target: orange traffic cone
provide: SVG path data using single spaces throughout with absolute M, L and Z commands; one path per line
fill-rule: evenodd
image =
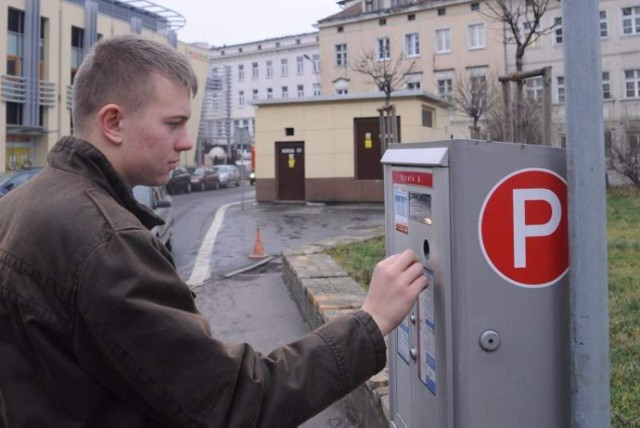
M 256 232 L 256 237 L 253 252 L 249 257 L 252 259 L 261 259 L 266 257 L 264 250 L 261 233 L 260 228 L 260 226 L 258 226 Z

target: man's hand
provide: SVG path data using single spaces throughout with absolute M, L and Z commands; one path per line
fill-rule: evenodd
M 418 295 L 427 285 L 427 279 L 423 274 L 423 268 L 413 250 L 406 250 L 401 253 L 393 255 L 379 262 L 374 270 L 369 290 L 362 309 L 371 315 L 384 336 L 391 332 L 402 320 L 410 310 Z

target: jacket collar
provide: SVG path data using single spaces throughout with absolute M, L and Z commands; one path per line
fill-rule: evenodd
M 69 172 L 86 178 L 111 195 L 117 202 L 135 215 L 145 227 L 150 229 L 154 226 L 164 224 L 163 220 L 147 207 L 137 202 L 133 195 L 130 187 L 113 167 L 107 158 L 94 146 L 88 142 L 68 135 L 59 140 L 48 155 L 48 162 L 51 167 Z

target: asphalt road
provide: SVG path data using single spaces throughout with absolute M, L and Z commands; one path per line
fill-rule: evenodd
M 223 206 L 226 211 L 208 257 L 210 277 L 200 283 L 190 285 L 197 295 L 196 302 L 199 309 L 209 320 L 214 336 L 228 343 L 249 343 L 260 352 L 267 353 L 306 334 L 309 330 L 282 279 L 280 251 L 293 246 L 300 246 L 331 237 L 359 233 L 384 224 L 384 212 L 381 204 L 353 205 L 256 204 L 253 186 L 244 185 L 239 188 L 224 189 L 173 196 L 175 222 L 173 248 L 173 253 L 180 276 L 186 281 L 190 278 L 204 239 L 209 233 L 217 211 Z M 339 427 L 358 427 L 353 413 L 344 402 L 338 402 L 303 425 L 304 428 Z M 226 279 L 224 275 L 256 263 L 248 257 L 253 251 L 258 226 L 260 228 L 265 252 L 276 257 L 267 264 Z

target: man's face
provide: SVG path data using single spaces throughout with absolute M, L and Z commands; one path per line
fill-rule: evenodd
M 191 149 L 193 145 L 187 129 L 187 122 L 191 114 L 190 99 L 191 93 L 188 87 L 159 75 L 153 75 L 149 77 L 155 81 L 155 90 L 150 94 L 151 100 L 137 110 L 124 112 L 122 120 L 122 147 L 124 155 L 122 173 L 130 186 L 142 185 L 159 185 L 164 184 L 168 181 L 170 171 L 178 165 L 180 152 Z

